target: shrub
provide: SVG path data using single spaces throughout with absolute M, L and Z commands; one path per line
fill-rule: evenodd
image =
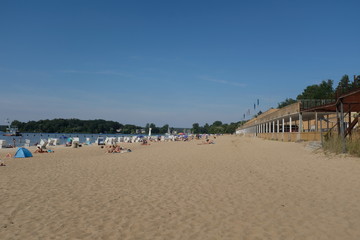
M 342 153 L 342 147 L 341 138 L 336 135 L 334 136 L 335 135 L 328 137 L 323 143 L 323 147 L 325 151 L 335 152 L 337 154 Z
M 354 155 L 360 157 L 360 137 L 359 133 L 355 133 L 347 142 L 347 146 L 348 152 L 352 155 Z
M 338 135 L 334 135 L 329 137 L 328 137 L 324 140 L 323 145 L 324 150 L 326 151 L 333 152 L 337 154 L 342 153 L 342 146 L 341 137 L 337 136 Z M 350 137 L 352 138 L 347 138 L 345 143 L 346 145 L 346 149 L 349 154 L 360 157 L 360 133 L 358 132 L 359 133 L 355 133 Z

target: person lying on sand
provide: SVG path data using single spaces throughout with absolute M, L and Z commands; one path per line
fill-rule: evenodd
M 55 151 L 51 150 L 45 150 L 47 151 L 43 150 L 39 145 L 36 150 L 35 149 L 34 153 L 52 153 Z
M 211 140 L 207 139 L 205 140 L 207 141 L 203 141 L 203 142 L 198 144 L 198 145 L 209 144 L 215 144 L 215 142 Z

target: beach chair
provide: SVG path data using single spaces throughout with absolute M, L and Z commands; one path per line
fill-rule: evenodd
M 54 146 L 55 139 L 53 138 L 49 138 L 48 141 L 48 145 L 46 146 Z
M 114 137 L 106 137 L 105 141 L 105 145 L 113 145 L 117 143 L 117 139 Z
M 24 147 L 30 147 L 30 140 L 29 139 L 25 139 L 25 142 Z
M 56 146 L 60 144 L 60 139 L 58 138 L 53 138 L 54 140 L 53 145 Z
M 105 145 L 112 145 L 111 139 L 108 137 L 106 137 L 104 141 Z
M 105 145 L 104 137 L 98 137 L 95 142 L 97 145 Z
M 7 143 L 6 140 L 0 140 L 0 150 L 2 148 L 6 148 L 7 147 Z
M 48 143 L 49 142 L 45 139 L 41 139 L 39 144 L 36 146 L 39 147 L 42 149 L 46 149 L 46 147 Z
M 73 144 L 78 144 L 78 146 L 80 141 L 79 137 L 73 137 L 72 145 Z

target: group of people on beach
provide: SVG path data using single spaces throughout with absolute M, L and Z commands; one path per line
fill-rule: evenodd
M 104 147 L 107 148 L 105 153 L 120 153 L 131 152 L 131 149 L 124 148 L 119 146 L 120 145 L 111 145 Z

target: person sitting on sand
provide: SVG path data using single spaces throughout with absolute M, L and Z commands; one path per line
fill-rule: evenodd
M 113 152 L 118 153 L 120 153 L 122 149 L 120 146 L 116 146 L 113 151 Z
M 36 150 L 35 149 L 34 153 L 47 153 L 47 151 L 44 151 L 39 145 Z
M 151 145 L 146 141 L 148 140 L 144 139 L 143 140 L 141 145 Z
M 116 147 L 114 146 L 116 145 L 110 145 L 105 153 L 113 153 L 114 152 Z

